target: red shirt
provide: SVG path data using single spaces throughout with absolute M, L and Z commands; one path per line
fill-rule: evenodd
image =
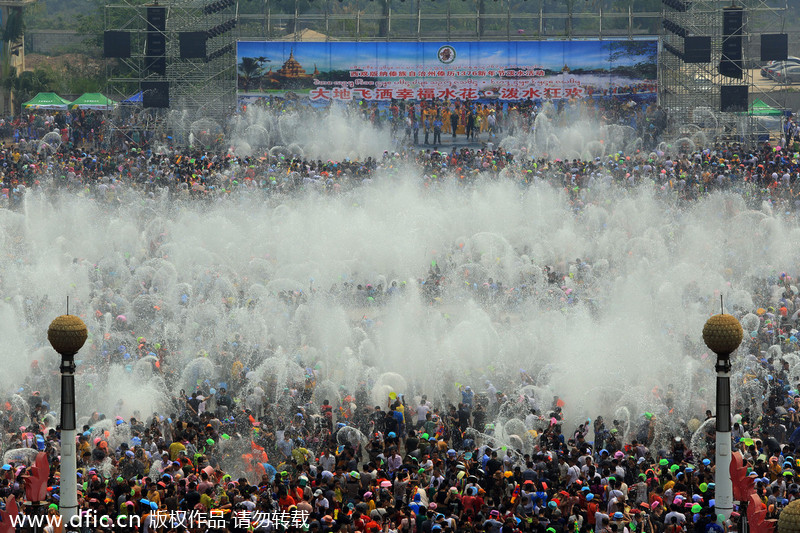
M 295 505 L 296 505 L 296 501 L 295 500 L 292 496 L 287 494 L 284 498 L 280 498 L 278 502 L 281 509 L 281 510 L 285 510 L 289 508 L 290 506 Z
M 380 531 L 381 527 L 378 523 L 373 520 L 370 519 L 365 525 L 364 527 L 364 531 L 370 532 L 371 531 Z

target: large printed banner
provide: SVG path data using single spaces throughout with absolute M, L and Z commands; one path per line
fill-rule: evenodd
M 467 101 L 476 100 L 486 101 L 553 100 L 580 98 L 619 97 L 654 100 L 657 88 L 657 39 L 639 40 L 454 42 L 310 42 L 239 41 L 237 53 L 238 87 L 240 102 L 245 103 L 270 96 L 288 99 L 308 99 L 313 103 L 359 100 L 373 101 L 446 99 Z

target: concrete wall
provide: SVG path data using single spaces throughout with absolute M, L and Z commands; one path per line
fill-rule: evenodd
M 26 30 L 25 37 L 26 51 L 30 53 L 51 54 L 62 51 L 64 48 L 72 46 L 80 46 L 88 37 L 77 32 L 69 30 Z
M 764 95 L 760 94 L 756 91 L 750 93 L 750 100 L 751 102 L 757 98 L 763 99 L 768 105 L 786 108 L 791 110 L 796 113 L 800 108 L 800 87 L 794 86 L 798 88 L 796 89 L 769 92 Z

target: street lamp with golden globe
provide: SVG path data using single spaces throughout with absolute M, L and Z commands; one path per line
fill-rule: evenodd
M 733 489 L 730 471 L 731 453 L 730 373 L 731 369 L 730 356 L 739 346 L 743 337 L 743 328 L 736 318 L 728 314 L 719 314 L 711 317 L 704 326 L 702 334 L 706 346 L 717 355 L 716 370 L 717 374 L 716 395 L 716 442 L 715 465 L 715 503 L 716 513 L 724 515 L 727 520 L 733 511 Z
M 61 409 L 60 424 L 61 448 L 60 513 L 64 530 L 68 531 L 69 520 L 78 513 L 77 489 L 76 422 L 74 375 L 75 369 L 74 357 L 84 344 L 88 336 L 87 327 L 79 317 L 67 314 L 54 319 L 48 329 L 48 340 L 57 353 L 61 355 Z

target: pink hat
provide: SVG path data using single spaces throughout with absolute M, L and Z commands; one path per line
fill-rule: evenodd
M 388 488 L 392 487 L 392 482 L 387 480 L 383 481 L 380 483 L 381 488 Z
M 651 510 L 654 510 L 658 508 L 660 504 L 659 503 L 658 501 L 654 501 L 650 506 Z
M 619 459 L 624 457 L 624 453 L 621 451 L 616 451 L 614 455 L 615 458 Z

